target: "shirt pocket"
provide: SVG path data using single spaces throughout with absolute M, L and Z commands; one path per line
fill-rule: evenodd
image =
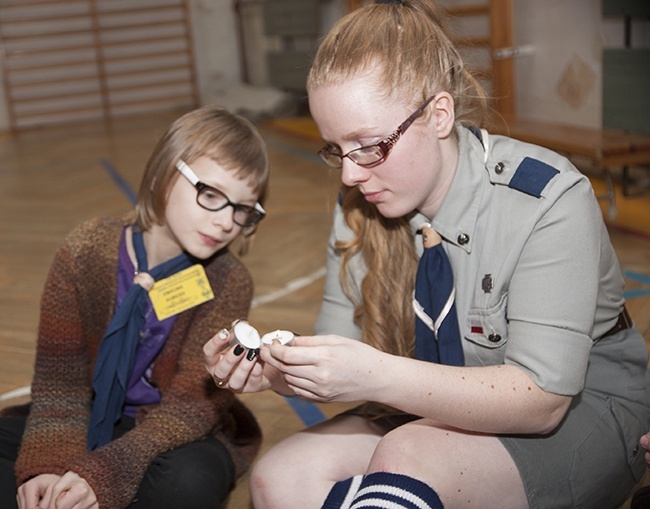
M 464 334 L 465 339 L 487 349 L 497 349 L 506 345 L 508 338 L 508 323 L 506 318 L 507 298 L 507 294 L 503 294 L 497 304 L 493 307 L 485 308 L 471 307 L 468 313 Z

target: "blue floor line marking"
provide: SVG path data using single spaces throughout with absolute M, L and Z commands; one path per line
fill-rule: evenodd
M 324 421 L 327 419 L 318 407 L 313 403 L 296 398 L 284 397 L 285 401 L 290 405 L 306 426 L 309 427 Z
M 102 165 L 125 195 L 132 205 L 135 205 L 137 201 L 137 197 L 134 191 L 124 179 L 121 175 L 112 165 L 108 160 L 104 158 L 99 158 Z
M 649 285 L 645 288 L 639 288 L 631 290 L 624 291 L 623 297 L 627 299 L 641 297 L 645 296 L 650 295 L 650 276 L 630 271 L 624 271 L 624 277 L 643 284 L 644 285 Z
M 624 274 L 625 277 L 631 279 L 647 284 L 650 284 L 650 276 L 630 271 L 625 271 Z

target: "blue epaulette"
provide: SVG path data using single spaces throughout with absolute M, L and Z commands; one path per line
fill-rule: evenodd
M 510 188 L 516 189 L 537 198 L 541 197 L 541 193 L 547 185 L 559 172 L 557 169 L 539 160 L 528 157 L 525 157 L 519 165 L 508 184 Z

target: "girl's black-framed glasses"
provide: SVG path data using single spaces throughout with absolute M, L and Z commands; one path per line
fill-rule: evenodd
M 353 150 L 345 154 L 340 154 L 335 146 L 328 144 L 317 153 L 327 165 L 333 168 L 342 168 L 343 158 L 347 157 L 357 165 L 365 167 L 371 167 L 384 161 L 398 140 L 406 131 L 411 124 L 421 115 L 426 107 L 437 96 L 434 94 L 423 102 L 400 126 L 385 139 L 376 144 L 361 147 Z
M 178 170 L 197 190 L 197 194 L 196 201 L 199 206 L 210 211 L 218 211 L 230 206 L 233 208 L 233 221 L 240 226 L 245 227 L 250 227 L 255 225 L 261 221 L 267 214 L 259 202 L 252 206 L 234 203 L 223 192 L 200 181 L 198 177 L 190 167 L 183 160 L 179 160 L 175 165 Z

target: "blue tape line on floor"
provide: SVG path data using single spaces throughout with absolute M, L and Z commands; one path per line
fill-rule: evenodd
M 625 271 L 624 274 L 625 277 L 650 285 L 650 276 L 630 271 Z
M 295 398 L 285 397 L 285 399 L 307 427 L 317 424 L 326 420 L 326 418 L 319 408 L 313 403 Z
M 627 299 L 645 296 L 650 295 L 650 276 L 630 271 L 624 271 L 624 277 L 641 283 L 648 286 L 645 288 L 639 288 L 625 291 L 623 295 Z
M 113 179 L 132 204 L 135 205 L 137 201 L 137 197 L 135 193 L 129 185 L 107 159 L 104 158 L 100 158 L 100 162 L 105 169 Z

